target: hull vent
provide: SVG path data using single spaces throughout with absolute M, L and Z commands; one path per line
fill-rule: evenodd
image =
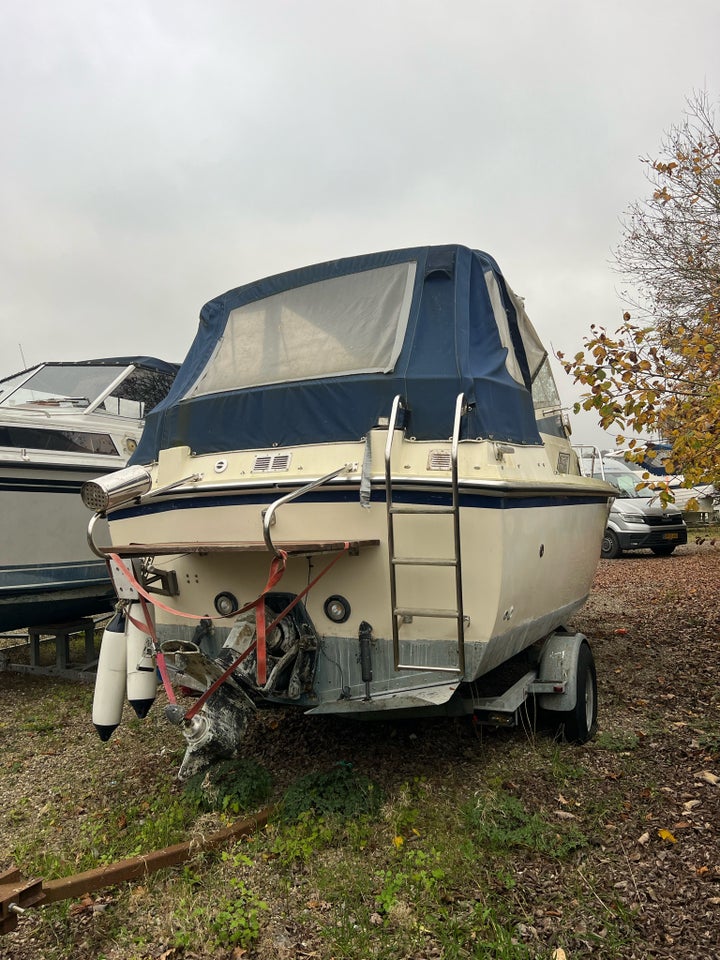
M 450 471 L 452 464 L 450 451 L 442 450 L 433 450 L 428 454 L 427 470 Z
M 286 453 L 281 454 L 275 454 L 259 455 L 255 457 L 252 472 L 257 473 L 261 473 L 287 471 L 289 468 L 291 460 L 291 455 Z

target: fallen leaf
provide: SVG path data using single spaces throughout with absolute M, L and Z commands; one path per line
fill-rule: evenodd
M 567 955 L 563 948 L 555 948 L 552 954 L 552 960 L 567 960 Z
M 643 845 L 647 844 L 649 842 L 650 836 L 649 832 L 644 832 L 638 839 L 638 844 Z
M 331 904 L 327 901 L 314 899 L 312 899 L 306 902 L 306 907 L 310 909 L 322 910 L 326 910 L 330 908 Z
M 669 830 L 663 828 L 657 831 L 658 835 L 661 839 L 671 843 L 677 843 L 677 840 L 674 836 Z
M 718 785 L 720 782 L 720 777 L 707 770 L 703 770 L 695 774 L 696 779 L 701 779 L 708 783 L 712 785 Z
M 77 915 L 92 909 L 96 902 L 87 894 L 82 900 L 73 904 L 70 908 L 70 915 Z
M 689 812 L 695 808 L 700 805 L 701 801 L 697 800 L 691 800 L 684 802 L 683 807 L 685 811 Z

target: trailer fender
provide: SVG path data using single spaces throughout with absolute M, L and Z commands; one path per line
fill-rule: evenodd
M 577 702 L 577 686 L 578 664 L 581 646 L 588 641 L 583 634 L 553 633 L 546 641 L 541 652 L 538 679 L 542 683 L 563 684 L 563 691 L 556 693 L 542 693 L 538 695 L 538 703 L 541 709 L 556 712 L 566 712 L 574 709 Z

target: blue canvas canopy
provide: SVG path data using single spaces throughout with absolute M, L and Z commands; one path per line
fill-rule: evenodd
M 203 306 L 197 335 L 166 399 L 150 414 L 133 462 L 152 463 L 163 448 L 187 444 L 197 454 L 300 444 L 359 440 L 389 412 L 395 395 L 403 395 L 409 407 L 407 430 L 415 439 L 447 439 L 451 434 L 456 396 L 463 391 L 472 408 L 463 423 L 464 436 L 531 444 L 540 442 L 532 396 L 533 384 L 547 357 L 519 299 L 508 286 L 491 256 L 456 244 L 381 252 L 319 264 L 269 277 L 225 293 Z

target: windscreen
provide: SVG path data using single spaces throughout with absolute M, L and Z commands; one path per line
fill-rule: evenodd
M 34 406 L 65 406 L 86 407 L 116 379 L 121 369 L 107 366 L 78 366 L 47 365 L 42 367 L 23 382 L 25 374 L 3 382 L 0 401 L 8 406 L 19 406 L 27 404 Z

